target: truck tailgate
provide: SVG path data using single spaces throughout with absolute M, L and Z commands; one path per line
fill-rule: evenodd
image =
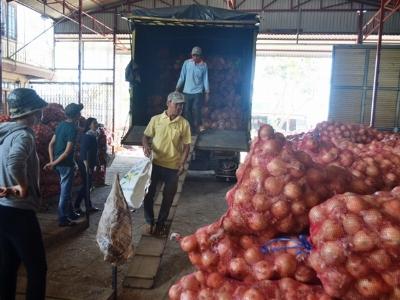
M 247 131 L 229 130 L 208 130 L 205 132 L 201 133 L 198 137 L 196 145 L 196 149 L 201 150 L 231 151 L 240 152 L 247 152 L 249 148 L 249 137 Z
M 196 145 L 196 149 L 201 150 L 231 151 L 243 152 L 247 152 L 249 148 L 249 139 L 247 131 L 219 130 L 208 130 L 208 131 L 201 133 L 198 137 Z M 126 145 L 141 145 L 142 136 L 146 126 L 133 126 L 123 138 L 122 143 Z

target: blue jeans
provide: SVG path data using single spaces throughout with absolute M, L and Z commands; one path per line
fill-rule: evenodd
M 201 108 L 203 101 L 203 93 L 192 94 L 188 94 L 184 93 L 186 102 L 184 108 L 184 116 L 188 121 L 191 127 L 192 131 L 193 132 L 197 132 L 198 129 L 202 122 L 201 117 Z
M 59 203 L 58 208 L 59 222 L 64 222 L 68 220 L 68 216 L 69 216 L 73 213 L 72 206 L 72 187 L 74 176 L 74 167 L 64 166 L 56 166 L 56 170 L 60 177 L 60 183 L 61 187 Z

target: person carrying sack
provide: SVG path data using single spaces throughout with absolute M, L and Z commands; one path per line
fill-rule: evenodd
M 40 205 L 39 175 L 40 169 L 39 160 L 36 150 L 35 137 L 31 127 L 40 121 L 42 114 L 42 109 L 47 106 L 46 102 L 38 96 L 34 90 L 25 88 L 17 88 L 9 94 L 8 99 L 11 121 L 0 125 L 0 188 L 0 236 L 0 299 L 9 300 L 15 299 L 18 269 L 21 262 L 25 265 L 27 276 L 26 300 L 45 300 L 47 265 L 41 230 L 36 215 L 36 211 Z
M 144 214 L 147 225 L 146 230 L 147 234 L 165 234 L 165 223 L 168 217 L 170 208 L 177 190 L 179 175 L 183 173 L 185 164 L 189 154 L 190 149 L 191 137 L 190 126 L 187 120 L 181 116 L 185 100 L 183 94 L 175 91 L 169 94 L 167 100 L 167 110 L 160 114 L 152 117 L 144 132 L 142 140 L 144 154 L 148 157 L 153 156 L 153 162 L 150 186 L 144 200 Z M 163 198 L 157 222 L 154 224 L 154 198 L 158 183 L 164 182 Z

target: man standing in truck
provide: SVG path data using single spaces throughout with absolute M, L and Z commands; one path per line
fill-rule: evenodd
M 183 92 L 185 96 L 185 109 L 184 116 L 189 121 L 193 133 L 196 134 L 201 124 L 201 109 L 203 101 L 203 92 L 204 94 L 204 100 L 206 104 L 209 99 L 209 91 L 208 70 L 207 65 L 202 58 L 202 49 L 196 45 L 192 50 L 191 54 L 192 58 L 185 61 L 182 67 L 180 75 L 176 87 L 176 91 L 180 91 L 183 86 Z
M 152 153 L 153 159 L 153 167 L 151 177 L 151 182 L 147 194 L 144 199 L 144 214 L 147 225 L 146 229 L 146 233 L 151 234 L 164 235 L 167 233 L 165 223 L 167 220 L 172 203 L 177 190 L 179 176 L 183 173 L 185 164 L 189 154 L 191 139 L 190 127 L 188 121 L 181 116 L 183 108 L 185 102 L 184 95 L 176 91 L 169 94 L 167 100 L 167 110 L 160 114 L 152 117 L 144 132 L 142 141 L 144 153 L 148 158 Z M 163 197 L 157 223 L 154 222 L 154 212 L 153 208 L 156 189 L 159 182 L 164 182 Z

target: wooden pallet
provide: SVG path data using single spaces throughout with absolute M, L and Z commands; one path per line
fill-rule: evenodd
M 163 237 L 159 237 L 143 234 L 135 251 L 135 254 L 129 264 L 127 273 L 124 279 L 123 284 L 124 288 L 147 289 L 152 288 L 161 262 L 168 236 Z M 178 205 L 183 185 L 187 175 L 188 163 L 185 167 L 186 171 L 179 177 L 178 186 L 178 190 L 174 198 L 167 221 L 168 233 L 171 224 L 175 215 L 176 209 Z M 155 218 L 157 218 L 162 202 L 162 194 L 163 186 L 160 186 L 157 190 L 155 197 L 155 203 L 154 208 Z M 196 142 L 196 137 L 193 137 L 189 156 L 189 160 L 193 152 L 194 146 Z

